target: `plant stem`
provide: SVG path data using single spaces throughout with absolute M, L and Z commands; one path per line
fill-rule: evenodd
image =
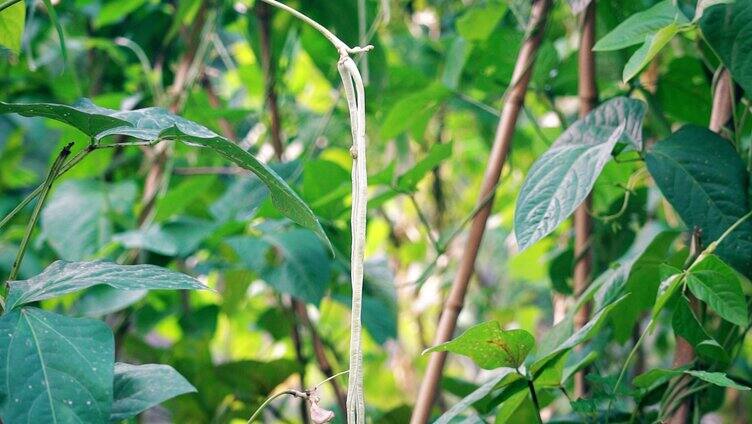
M 533 404 L 536 411 L 536 415 L 539 424 L 544 424 L 541 416 L 541 410 L 538 398 L 535 389 L 533 381 L 529 379 L 526 379 L 529 391 L 530 392 Z
M 50 189 L 64 162 L 70 153 L 73 143 L 69 143 L 62 150 L 53 163 L 41 188 L 40 196 L 29 220 L 27 224 L 26 230 L 20 245 L 9 275 L 8 281 L 12 281 L 16 278 L 32 233 L 42 208 Z M 8 283 L 6 280 L 6 289 Z
M 281 133 L 281 123 L 277 100 L 276 87 L 276 68 L 271 47 L 271 37 L 270 12 L 269 5 L 260 1 L 256 6 L 255 11 L 257 19 L 259 23 L 259 35 L 261 51 L 261 61 L 264 80 L 264 91 L 266 104 L 269 110 L 270 129 L 270 133 L 273 149 L 278 160 L 282 160 L 284 149 Z
M 488 196 L 488 203 L 479 208 L 478 214 L 474 217 L 458 271 L 452 284 L 451 291 L 444 305 L 437 329 L 434 344 L 440 344 L 449 340 L 453 335 L 459 313 L 463 306 L 465 296 L 470 279 L 474 272 L 477 255 L 491 210 L 493 195 L 509 152 L 516 124 L 532 72 L 532 68 L 541 40 L 551 2 L 550 0 L 537 0 L 533 3 L 528 34 L 519 52 L 508 92 L 509 95 L 504 104 L 478 201 L 483 203 Z M 411 419 L 411 424 L 422 424 L 428 421 L 436 395 L 446 359 L 446 352 L 432 353 L 424 379 L 420 387 Z

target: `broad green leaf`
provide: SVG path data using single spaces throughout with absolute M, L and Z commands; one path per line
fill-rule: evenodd
M 61 259 L 73 261 L 87 259 L 96 253 L 111 240 L 113 230 L 112 215 L 121 215 L 131 208 L 136 198 L 137 190 L 135 184 L 129 181 L 123 181 L 116 184 L 108 184 L 100 181 L 86 180 L 67 180 L 62 183 L 51 195 L 41 214 L 41 226 L 43 235 Z
M 175 256 L 184 257 L 194 253 L 201 244 L 217 227 L 213 222 L 189 217 L 182 217 L 165 223 L 152 225 L 146 228 L 133 230 L 113 236 L 113 240 L 128 248 L 134 248 L 146 250 L 168 256 Z
M 655 33 L 648 35 L 645 42 L 630 58 L 626 64 L 623 71 L 623 81 L 627 82 L 639 73 L 660 51 L 676 34 L 680 32 L 681 26 L 673 22 L 662 28 Z
M 647 10 L 637 13 L 629 17 L 596 43 L 593 50 L 600 51 L 618 50 L 627 47 L 645 42 L 650 35 L 654 34 L 663 28 L 673 23 L 680 24 L 686 24 L 690 22 L 675 5 L 672 0 L 663 0 Z
M 83 99 L 73 107 L 50 104 L 14 104 L 0 103 L 0 113 L 7 112 L 19 113 L 25 116 L 42 116 L 68 123 L 100 141 L 109 136 L 122 135 L 153 142 L 161 140 L 176 140 L 189 145 L 206 147 L 219 154 L 243 168 L 252 171 L 269 188 L 274 206 L 286 216 L 298 224 L 315 232 L 331 249 L 331 245 L 317 218 L 310 209 L 282 178 L 248 152 L 233 142 L 194 122 L 172 114 L 161 108 L 148 108 L 131 111 L 117 111 L 97 106 L 87 99 Z
M 101 321 L 84 318 L 71 318 L 34 308 L 23 308 L 6 313 L 0 319 L 0 376 L 2 396 L 2 418 L 4 423 L 77 423 L 108 423 L 112 401 L 113 383 L 114 340 L 110 328 Z
M 208 289 L 205 285 L 192 277 L 160 267 L 152 265 L 122 265 L 110 262 L 101 261 L 89 262 L 78 262 L 56 261 L 45 269 L 41 274 L 27 280 L 9 281 L 10 288 L 6 302 L 6 308 L 10 309 L 28 303 L 51 298 L 101 284 L 108 285 L 114 288 L 124 290 L 163 289 Z
M 747 192 L 749 177 L 743 162 L 730 142 L 710 130 L 694 126 L 685 126 L 665 140 L 658 142 L 646 157 L 647 168 L 663 194 L 689 228 L 699 227 L 702 231 L 702 241 L 705 246 L 716 240 L 733 224 L 750 211 Z M 752 276 L 752 263 L 749 259 L 749 253 L 752 249 L 752 222 L 748 221 L 741 225 L 718 246 L 715 253 L 744 275 Z
M 128 122 L 108 115 L 99 113 L 91 108 L 89 103 L 81 103 L 71 106 L 47 103 L 10 103 L 0 102 L 0 113 L 16 113 L 28 117 L 45 117 L 66 123 L 76 128 L 88 136 L 93 137 L 102 132 L 109 129 L 130 124 Z
M 532 373 L 536 374 L 552 360 L 560 354 L 571 349 L 580 344 L 590 339 L 596 334 L 608 317 L 610 313 L 618 304 L 624 300 L 626 296 L 622 296 L 606 306 L 592 316 L 586 324 L 576 331 L 573 331 L 573 326 L 572 317 L 568 316 L 554 327 L 543 337 L 540 345 L 536 353 L 529 361 L 531 365 L 528 367 Z
M 529 396 L 529 389 L 526 384 L 517 384 L 516 386 L 511 386 L 504 392 L 502 401 L 497 411 L 495 418 L 495 422 L 500 424 L 509 422 L 514 417 L 517 410 Z
M 633 263 L 626 281 L 622 280 L 624 284 L 615 284 L 610 286 L 602 296 L 596 296 L 596 305 L 602 305 L 612 299 L 625 293 L 629 293 L 629 297 L 615 309 L 612 318 L 614 325 L 614 338 L 625 342 L 632 334 L 633 327 L 645 310 L 649 309 L 655 302 L 657 291 L 661 281 L 660 274 L 660 269 L 666 260 L 671 245 L 680 233 L 676 231 L 664 231 L 654 237 L 648 246 Z
M 475 362 L 483 369 L 494 369 L 504 367 L 516 368 L 520 366 L 535 345 L 535 339 L 526 330 L 503 330 L 497 321 L 490 321 L 473 326 L 457 338 L 425 350 L 423 354 L 434 352 L 447 351 L 470 357 Z
M 683 369 L 673 369 L 655 368 L 635 377 L 632 381 L 632 383 L 636 388 L 647 389 L 656 385 L 665 383 L 672 378 L 682 374 Z
M 619 97 L 606 102 L 568 128 L 554 143 L 550 149 L 533 164 L 523 184 L 517 201 L 514 220 L 517 242 L 521 250 L 526 248 L 550 233 L 578 207 L 590 192 L 616 144 L 621 141 L 629 142 L 639 149 L 642 143 L 642 121 L 645 110 L 643 102 L 623 97 Z
M 217 180 L 215 176 L 209 175 L 207 176 L 192 176 L 186 179 L 170 190 L 158 200 L 154 220 L 159 222 L 167 219 L 186 210 L 191 205 L 198 200 L 210 190 L 212 186 Z
M 700 26 L 705 39 L 719 56 L 725 66 L 729 69 L 734 80 L 739 83 L 748 95 L 752 95 L 752 66 L 750 66 L 752 59 L 752 1 L 738 0 L 730 4 L 723 4 L 712 6 L 705 10 L 700 21 Z
M 298 229 L 279 233 L 267 234 L 260 238 L 242 237 L 234 237 L 227 240 L 227 244 L 232 247 L 249 269 L 257 273 L 264 280 L 282 293 L 286 293 L 312 304 L 318 304 L 323 297 L 331 276 L 331 262 L 321 244 L 309 231 Z
M 21 1 L 0 12 L 0 46 L 7 48 L 17 55 L 20 51 L 25 22 L 25 2 Z
M 750 388 L 739 384 L 727 377 L 726 373 L 718 372 L 712 372 L 693 370 L 686 370 L 684 373 L 720 387 L 725 387 L 735 389 L 735 390 L 746 391 L 750 390 Z
M 515 371 L 512 369 L 508 368 L 500 371 L 500 373 L 494 376 L 487 381 L 467 396 L 455 404 L 448 410 L 437 420 L 436 419 L 435 424 L 447 424 L 449 423 L 478 401 L 482 399 L 492 392 L 503 379 Z
M 406 191 L 415 191 L 418 184 L 425 176 L 429 172 L 443 161 L 450 157 L 452 150 L 452 143 L 437 143 L 432 146 L 428 154 L 418 162 L 411 168 L 398 177 L 396 185 L 399 190 Z
M 417 128 L 422 128 L 434 114 L 438 108 L 451 93 L 444 85 L 436 83 L 426 88 L 401 97 L 389 110 L 381 125 L 381 138 L 385 140 L 391 139 L 407 131 L 411 131 Z
M 99 285 L 87 289 L 80 297 L 76 299 L 70 310 L 72 314 L 96 318 L 122 310 L 144 298 L 148 294 L 148 290 L 121 290 L 105 285 Z
M 97 13 L 93 23 L 95 28 L 99 28 L 119 22 L 128 15 L 143 5 L 147 0 L 119 0 L 117 1 L 109 1 L 104 4 Z
M 745 328 L 748 322 L 748 312 L 746 302 L 739 279 L 734 270 L 717 257 L 713 255 L 709 255 L 690 268 L 686 278 L 688 287 L 696 297 L 706 303 L 720 316 L 728 321 Z
M 664 265 L 662 267 L 663 273 L 661 283 L 658 289 L 655 302 L 651 314 L 653 320 L 657 319 L 659 314 L 674 295 L 679 287 L 681 287 L 684 281 L 685 273 L 678 269 Z M 671 271 L 667 273 L 668 269 Z
M 724 349 L 706 331 L 695 315 L 689 303 L 688 299 L 682 296 L 676 304 L 673 314 L 672 321 L 672 325 L 675 335 L 681 337 L 690 343 L 699 357 L 711 363 L 717 362 L 727 364 L 730 359 Z
M 148 364 L 142 365 L 134 365 L 123 363 L 116 363 L 114 367 L 114 387 L 113 391 L 114 399 L 110 417 L 110 421 L 119 421 L 127 419 L 136 415 L 171 398 L 187 393 L 196 392 L 195 388 L 181 375 L 174 369 L 167 365 Z
M 457 31 L 464 39 L 472 41 L 482 41 L 488 38 L 507 10 L 507 6 L 505 2 L 491 0 L 485 4 L 469 8 L 456 22 Z

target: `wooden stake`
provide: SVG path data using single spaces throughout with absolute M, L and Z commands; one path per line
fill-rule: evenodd
M 536 0 L 532 6 L 529 36 L 524 41 L 517 58 L 510 89 L 502 110 L 487 168 L 478 199 L 479 204 L 494 193 L 510 148 L 518 116 L 522 106 L 532 72 L 532 67 L 542 38 L 543 30 L 552 0 Z M 439 322 L 434 344 L 439 344 L 452 339 L 458 316 L 463 306 L 465 294 L 474 269 L 476 258 L 493 202 L 489 201 L 480 207 L 478 214 L 474 217 L 458 270 Z M 432 353 L 425 376 L 420 388 L 410 424 L 422 424 L 428 422 L 446 359 L 446 352 Z

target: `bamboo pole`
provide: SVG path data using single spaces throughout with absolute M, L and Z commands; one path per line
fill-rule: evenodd
M 478 203 L 480 206 L 478 214 L 474 217 L 458 270 L 439 322 L 434 344 L 439 344 L 452 339 L 459 313 L 462 308 L 469 281 L 474 271 L 476 258 L 493 202 L 489 201 L 484 203 L 485 199 L 493 196 L 510 148 L 518 116 L 522 106 L 532 72 L 532 66 L 542 39 L 543 30 L 552 0 L 536 0 L 532 8 L 528 34 L 519 52 L 512 79 L 512 84 L 502 110 L 487 168 L 484 177 Z M 416 403 L 411 420 L 411 424 L 422 424 L 428 421 L 446 359 L 446 352 L 432 353 L 424 379 L 420 387 Z
M 592 0 L 585 10 L 582 19 L 582 28 L 578 55 L 579 81 L 578 85 L 579 105 L 579 118 L 585 117 L 596 105 L 598 96 L 597 92 L 595 66 L 593 47 L 595 39 L 596 0 Z M 592 207 L 592 198 L 589 194 L 585 201 L 576 210 L 574 216 L 574 223 L 575 241 L 574 252 L 575 262 L 573 279 L 574 285 L 574 293 L 578 296 L 585 291 L 589 283 L 592 264 L 592 253 L 590 248 L 592 229 L 592 219 L 589 213 Z M 589 302 L 577 312 L 574 318 L 575 329 L 581 328 L 588 320 L 591 310 Z M 585 370 L 575 373 L 575 387 L 574 392 L 576 397 L 582 397 L 586 391 Z

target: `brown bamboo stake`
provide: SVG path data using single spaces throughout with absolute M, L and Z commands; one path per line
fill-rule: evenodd
M 276 88 L 276 67 L 272 56 L 271 45 L 271 30 L 270 19 L 271 13 L 269 5 L 263 2 L 257 2 L 255 9 L 256 14 L 259 25 L 259 31 L 261 51 L 261 61 L 264 78 L 264 86 L 266 105 L 269 110 L 270 124 L 270 134 L 273 148 L 278 159 L 281 160 L 284 150 L 281 134 L 281 127 Z
M 709 129 L 719 133 L 724 124 L 731 118 L 732 112 L 732 91 L 734 88 L 728 71 L 724 68 L 719 74 L 714 87 L 713 100 Z M 672 366 L 677 367 L 685 365 L 693 361 L 695 354 L 692 345 L 686 340 L 677 336 L 674 361 Z M 668 421 L 668 424 L 683 424 L 687 422 L 692 408 L 692 404 L 691 399 L 686 399 L 673 413 Z M 701 249 L 696 231 L 692 238 L 692 250 L 699 252 Z M 697 310 L 699 306 L 696 298 L 691 297 L 690 302 L 692 309 Z
M 597 92 L 594 53 L 592 50 L 595 40 L 596 0 L 592 0 L 585 10 L 582 20 L 582 30 L 578 56 L 579 78 L 578 90 L 579 98 L 579 115 L 582 119 L 594 108 L 597 102 Z M 575 262 L 573 279 L 574 283 L 574 292 L 578 296 L 585 291 L 589 283 L 592 263 L 592 253 L 590 248 L 592 229 L 592 219 L 589 213 L 592 207 L 592 198 L 589 194 L 585 201 L 576 210 L 574 216 L 574 223 L 575 241 L 574 252 Z M 576 329 L 581 328 L 589 318 L 591 310 L 590 304 L 586 303 L 574 316 L 574 324 Z M 575 374 L 575 386 L 574 393 L 576 397 L 582 397 L 586 391 L 585 371 L 582 370 Z
M 517 119 L 523 103 L 532 72 L 532 66 L 542 39 L 543 30 L 552 0 L 535 0 L 531 12 L 530 31 L 519 52 L 512 79 L 512 84 L 504 105 L 478 199 L 480 207 L 478 214 L 474 217 L 458 270 L 442 312 L 433 344 L 439 344 L 452 339 L 459 313 L 462 308 L 469 281 L 472 275 L 478 251 L 492 206 L 492 201 L 482 204 L 486 198 L 492 198 L 511 145 Z M 446 352 L 432 353 L 424 379 L 419 390 L 415 407 L 411 419 L 411 424 L 422 424 L 428 421 L 446 359 Z

